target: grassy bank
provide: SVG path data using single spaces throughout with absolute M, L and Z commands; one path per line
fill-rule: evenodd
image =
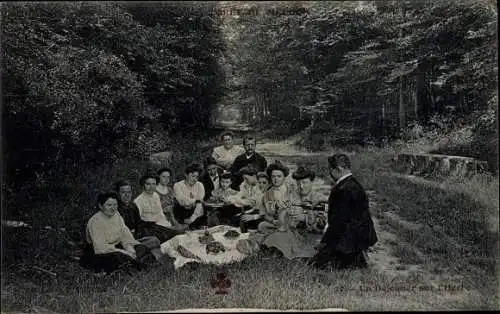
M 311 270 L 301 263 L 274 259 L 249 258 L 242 263 L 229 266 L 229 277 L 234 284 L 228 296 L 215 295 L 209 284 L 216 271 L 215 266 L 197 265 L 174 271 L 170 265 L 159 265 L 149 271 L 131 275 L 117 273 L 113 277 L 96 278 L 67 257 L 66 235 L 54 226 L 67 227 L 68 222 L 92 213 L 95 193 L 119 178 L 128 178 L 135 184 L 147 165 L 144 160 L 122 161 L 96 169 L 82 169 L 77 176 L 59 181 L 57 185 L 71 185 L 70 194 L 54 194 L 52 202 L 41 199 L 31 212 L 44 222 L 59 216 L 61 223 L 51 220 L 53 229 L 45 229 L 42 223 L 27 232 L 13 228 L 10 235 L 4 232 L 2 239 L 7 241 L 2 270 L 2 311 L 32 311 L 35 307 L 60 312 L 158 311 L 172 309 L 204 307 L 244 307 L 289 309 L 337 307 L 353 310 L 407 310 L 498 309 L 495 261 L 497 251 L 493 249 L 495 232 L 489 220 L 498 208 L 498 185 L 482 178 L 467 181 L 452 179 L 437 186 L 422 182 L 415 182 L 391 175 L 388 169 L 388 162 L 396 149 L 374 149 L 359 150 L 351 155 L 355 174 L 366 188 L 376 192 L 378 204 L 372 204 L 372 211 L 381 226 L 378 232 L 391 232 L 398 237 L 391 245 L 393 252 L 406 266 L 417 265 L 440 281 L 437 285 L 431 283 L 429 277 L 416 272 L 408 276 L 385 274 L 373 269 L 347 272 L 341 271 L 328 272 Z M 178 176 L 187 162 L 203 158 L 215 140 L 215 136 L 179 147 L 180 153 L 172 166 Z M 287 156 L 275 158 L 310 166 L 320 177 L 327 178 L 327 160 L 322 157 Z M 39 271 L 33 266 L 47 270 Z

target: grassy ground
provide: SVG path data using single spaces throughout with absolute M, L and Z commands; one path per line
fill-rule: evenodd
M 479 308 L 483 306 L 478 299 L 473 300 L 461 299 L 451 303 L 454 294 L 463 293 L 461 286 L 451 286 L 446 292 L 444 287 L 431 288 L 424 282 L 413 279 L 411 284 L 402 278 L 394 280 L 370 270 L 345 272 L 322 272 L 311 270 L 300 263 L 274 259 L 265 260 L 256 258 L 249 258 L 243 262 L 229 267 L 228 272 L 232 285 L 230 293 L 226 296 L 215 295 L 208 282 L 215 276 L 216 268 L 210 266 L 183 268 L 176 272 L 167 267 L 160 267 L 131 276 L 118 276 L 104 279 L 94 278 L 85 274 L 74 273 L 74 277 L 49 281 L 43 285 L 31 285 L 21 284 L 17 278 L 6 278 L 10 283 L 3 287 L 7 293 L 2 295 L 3 311 L 29 309 L 34 307 L 50 309 L 65 313 L 72 312 L 160 311 L 169 309 L 237 307 L 282 309 L 346 308 L 352 310 L 400 310 L 460 309 Z M 440 296 L 447 294 L 447 302 L 440 302 Z
M 216 271 L 215 267 L 203 265 L 183 268 L 176 272 L 168 264 L 158 265 L 151 270 L 132 275 L 118 273 L 109 278 L 97 278 L 82 269 L 74 262 L 65 258 L 65 233 L 56 228 L 66 226 L 64 221 L 50 231 L 39 226 L 30 231 L 4 230 L 2 239 L 4 256 L 2 270 L 2 312 L 33 311 L 40 308 L 63 312 L 164 311 L 168 309 L 238 307 L 291 309 L 342 308 L 353 310 L 413 310 L 498 309 L 498 285 L 495 266 L 498 229 L 490 221 L 498 209 L 498 183 L 478 178 L 471 182 L 452 180 L 437 186 L 426 182 L 417 182 L 390 174 L 387 163 L 393 151 L 389 149 L 371 149 L 352 154 L 353 170 L 367 189 L 374 191 L 376 199 L 372 204 L 372 212 L 376 220 L 381 244 L 394 255 L 399 268 L 390 268 L 387 272 L 377 268 L 360 271 L 314 271 L 297 262 L 252 257 L 239 264 L 232 265 L 227 269 L 233 285 L 229 294 L 225 296 L 215 295 L 209 284 Z M 54 210 L 64 217 L 70 214 L 76 216 L 79 210 L 90 213 L 95 192 L 120 176 L 136 180 L 144 165 L 134 160 L 114 165 L 103 172 L 89 171 L 73 179 L 75 190 L 70 198 L 64 198 L 45 207 L 33 209 L 32 214 L 42 218 L 45 211 Z M 322 177 L 326 178 L 326 155 L 298 156 L 290 151 L 284 156 L 277 155 L 271 158 L 309 165 Z M 207 153 L 203 150 L 182 158 L 195 159 Z M 208 147 L 214 139 L 199 143 L 199 147 Z M 34 269 L 33 265 L 57 274 L 55 275 Z M 395 271 L 400 268 L 417 269 L 414 271 Z M 176 160 L 179 166 L 188 160 Z

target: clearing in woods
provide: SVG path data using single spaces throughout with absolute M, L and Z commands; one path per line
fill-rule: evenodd
M 133 275 L 119 274 L 106 278 L 96 278 L 73 262 L 54 261 L 59 267 L 48 268 L 54 274 L 4 271 L 2 278 L 2 311 L 47 312 L 51 310 L 59 312 L 136 312 L 190 309 L 209 309 L 238 308 L 295 310 L 334 308 L 350 310 L 435 310 L 498 309 L 497 289 L 493 287 L 495 279 L 490 267 L 492 255 L 478 255 L 477 243 L 486 242 L 477 235 L 477 228 L 467 227 L 478 207 L 464 195 L 401 177 L 391 172 L 374 151 L 351 154 L 354 173 L 369 193 L 371 210 L 379 240 L 369 253 L 370 269 L 346 271 L 316 271 L 299 262 L 275 258 L 265 259 L 255 256 L 227 267 L 232 286 L 228 295 L 216 295 L 209 284 L 218 269 L 211 265 L 187 265 L 175 271 L 166 257 L 166 263 Z M 274 141 L 258 137 L 256 150 L 267 158 L 268 162 L 278 159 L 294 171 L 298 165 L 308 166 L 316 172 L 315 186 L 327 196 L 331 187 L 327 169 L 327 158 L 332 152 L 309 152 L 294 145 L 292 140 Z M 453 215 L 442 221 L 441 215 L 454 211 Z M 473 239 L 472 244 L 461 239 Z

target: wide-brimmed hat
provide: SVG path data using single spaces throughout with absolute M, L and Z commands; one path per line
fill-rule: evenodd
M 285 177 L 287 177 L 289 173 L 289 169 L 279 161 L 277 160 L 275 160 L 275 162 L 269 165 L 266 170 L 268 177 L 271 177 L 271 174 L 273 170 L 279 170 L 283 172 Z
M 308 178 L 312 181 L 315 177 L 315 173 L 307 168 L 301 166 L 292 174 L 292 178 L 296 180 L 302 180 Z
M 246 166 L 245 166 L 240 169 L 239 172 L 239 173 L 243 175 L 243 174 L 252 175 L 256 175 L 258 171 L 256 167 L 251 164 Z
M 220 179 L 232 179 L 232 174 L 229 172 L 224 171 L 220 176 Z

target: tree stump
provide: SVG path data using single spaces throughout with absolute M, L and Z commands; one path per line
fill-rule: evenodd
M 448 176 L 458 176 L 468 178 L 475 174 L 487 172 L 488 168 L 487 162 L 468 157 L 436 154 L 416 153 L 402 153 L 392 159 L 392 167 L 395 172 L 413 175 Z

